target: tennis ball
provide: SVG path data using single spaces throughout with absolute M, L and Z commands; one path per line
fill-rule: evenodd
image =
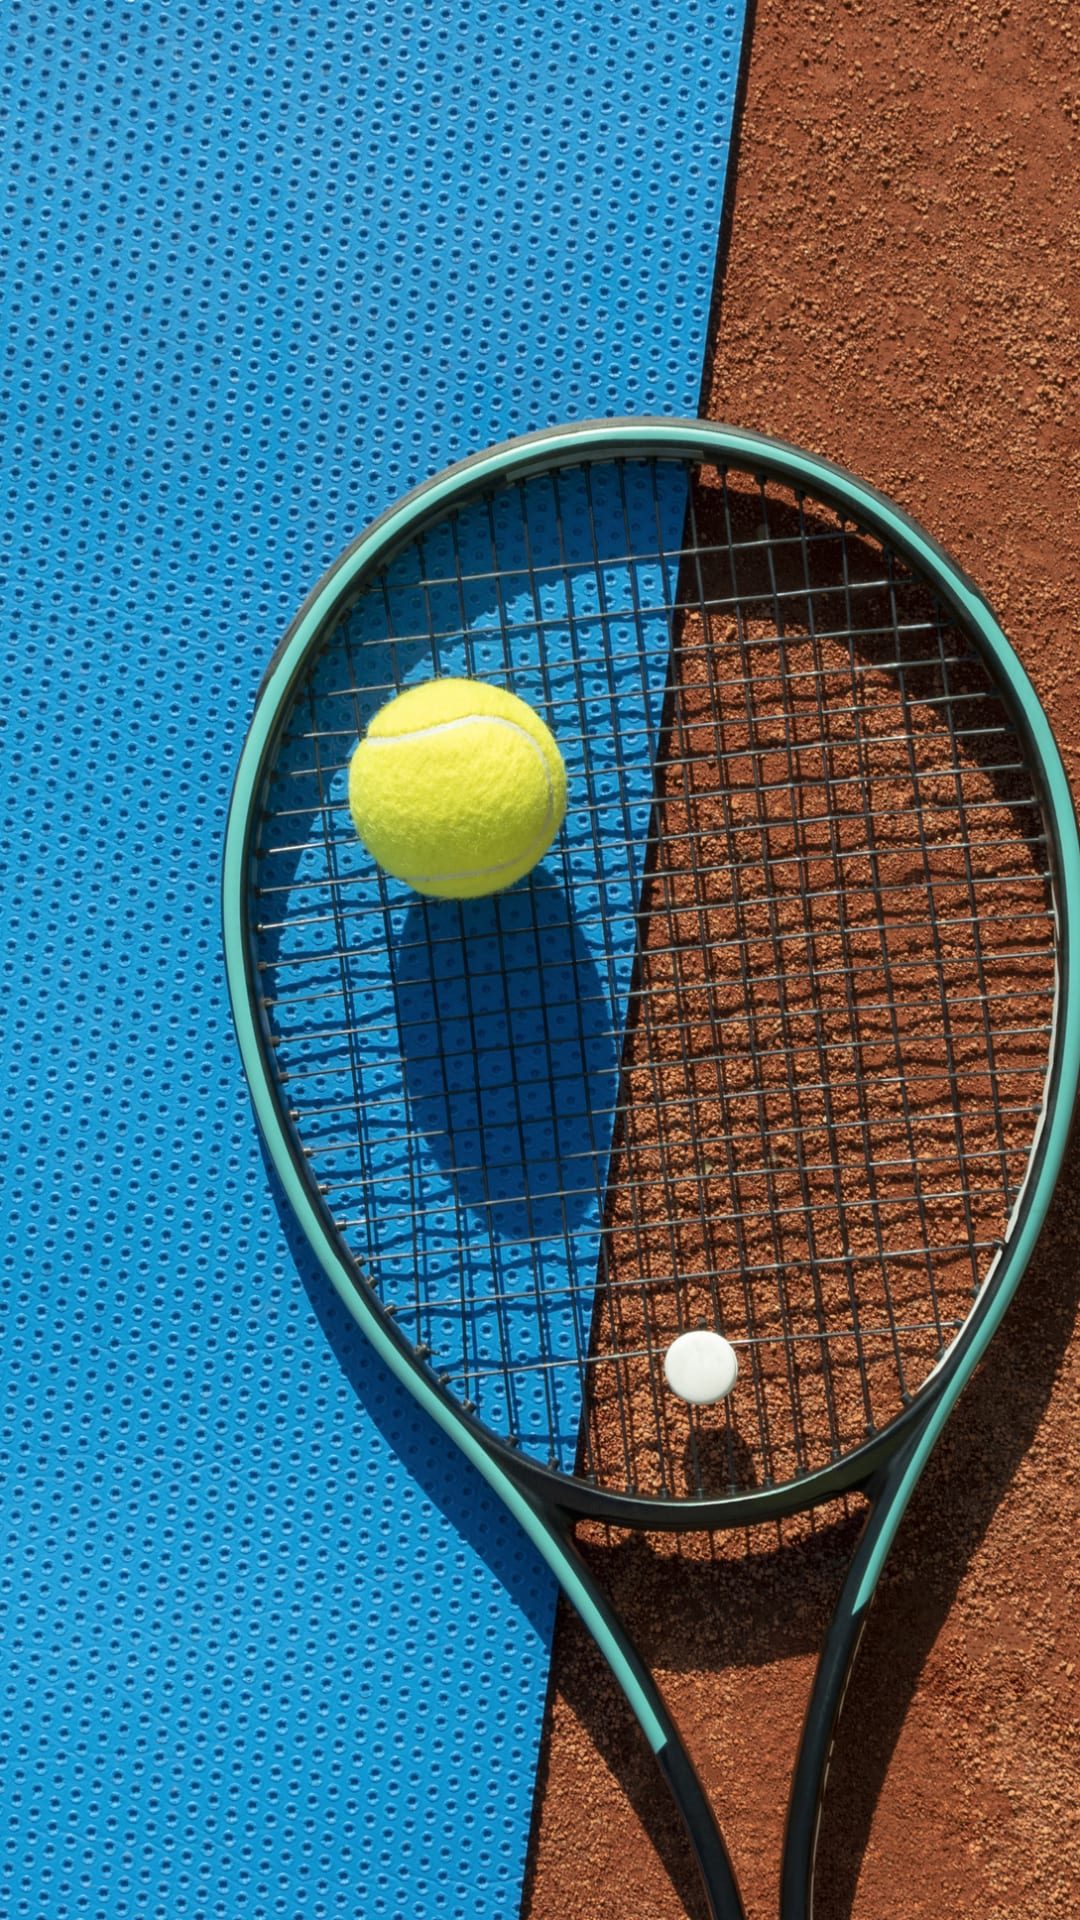
M 444 677 L 410 688 L 379 709 L 352 756 L 349 773 L 349 805 L 359 838 L 386 871 L 427 895 L 446 898 L 479 897 L 507 887 L 534 867 L 558 832 L 566 807 L 566 770 L 554 738 L 541 718 L 519 697 L 478 681 Z

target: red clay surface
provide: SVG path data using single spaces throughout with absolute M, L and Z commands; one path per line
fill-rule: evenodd
M 728 255 L 707 392 L 712 416 L 781 435 L 844 463 L 890 494 L 944 542 L 988 594 L 1041 694 L 1080 795 L 1080 438 L 1075 420 L 1080 304 L 1080 13 L 1072 0 L 896 0 L 879 6 L 760 0 L 753 35 Z M 1076 1597 L 1080 1403 L 1078 1142 L 1072 1150 L 1042 1242 L 993 1350 L 963 1399 L 915 1497 L 878 1595 L 839 1731 L 819 1854 L 815 1920 L 1040 1920 L 1080 1903 L 1080 1633 Z M 859 1525 L 857 1504 L 751 1538 L 586 1538 L 588 1550 L 664 1688 L 722 1818 L 752 1920 L 776 1914 L 778 1864 L 789 1773 L 817 1649 Z M 553 1693 L 526 1910 L 529 1920 L 670 1920 L 704 1911 L 688 1849 L 627 1709 L 583 1632 L 564 1614 L 557 1636 Z

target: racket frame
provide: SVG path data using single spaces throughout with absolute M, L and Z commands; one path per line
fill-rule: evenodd
M 711 1809 L 655 1683 L 571 1538 L 575 1520 L 589 1518 L 639 1530 L 688 1531 L 761 1524 L 857 1489 L 870 1499 L 869 1513 L 821 1653 L 793 1779 L 783 1866 L 781 1912 L 789 1920 L 810 1914 L 814 1849 L 835 1721 L 872 1595 L 911 1493 L 958 1397 L 1001 1322 L 1038 1238 L 1065 1153 L 1080 1067 L 1080 978 L 1074 917 L 1080 896 L 1080 842 L 1064 765 L 1032 684 L 981 591 L 940 545 L 890 500 L 832 462 L 770 437 L 709 422 L 637 417 L 579 423 L 532 433 L 461 461 L 417 487 L 370 525 L 323 575 L 276 648 L 264 673 L 232 791 L 224 850 L 223 919 L 227 978 L 242 1059 L 260 1129 L 294 1213 L 335 1290 L 385 1364 L 468 1459 L 523 1527 L 606 1658 L 665 1774 L 687 1826 L 716 1920 L 743 1920 L 735 1877 Z M 831 505 L 856 527 L 884 541 L 927 579 L 985 661 L 1025 750 L 1047 832 L 1054 887 L 1057 974 L 1045 1095 L 1024 1180 L 1004 1236 L 962 1328 L 907 1407 L 868 1441 L 824 1467 L 782 1485 L 687 1499 L 611 1492 L 559 1473 L 516 1450 L 461 1408 L 383 1309 L 372 1285 L 343 1242 L 294 1133 L 273 1072 L 246 910 L 264 779 L 297 678 L 326 631 L 347 609 L 361 581 L 456 502 L 556 467 L 607 458 L 639 458 L 704 464 L 776 480 Z

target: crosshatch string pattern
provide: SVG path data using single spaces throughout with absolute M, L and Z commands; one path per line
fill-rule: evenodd
M 711 1495 L 786 1482 L 841 1457 L 890 1421 L 921 1387 L 969 1313 L 1016 1205 L 1042 1107 L 1057 968 L 1044 820 L 1022 746 L 983 663 L 902 558 L 832 510 L 764 477 L 635 459 L 567 467 L 471 498 L 355 587 L 302 686 L 269 770 L 251 913 L 265 1020 L 286 1099 L 305 1152 L 366 1282 L 465 1409 L 538 1459 L 620 1492 Z M 512 689 L 543 713 L 567 758 L 571 797 L 564 838 L 526 883 L 484 902 L 425 902 L 379 872 L 355 840 L 345 801 L 347 762 L 361 730 L 384 699 L 413 680 L 462 671 Z M 665 1388 L 662 1355 L 678 1332 L 699 1325 L 724 1331 L 740 1358 L 738 1386 L 719 1408 L 688 1409 Z

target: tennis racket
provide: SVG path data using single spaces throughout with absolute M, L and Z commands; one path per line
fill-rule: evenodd
M 1062 1159 L 1077 1077 L 1077 831 L 1062 763 L 1033 690 L 985 600 L 940 547 L 888 501 L 839 468 L 776 441 L 702 422 L 635 419 L 539 432 L 464 462 L 418 488 L 365 532 L 318 585 L 269 662 L 239 766 L 226 835 L 224 913 L 228 977 L 241 1050 L 260 1127 L 299 1222 L 340 1296 L 387 1365 L 516 1515 L 607 1658 L 682 1811 L 716 1920 L 744 1913 L 721 1833 L 656 1685 L 573 1543 L 580 1516 L 645 1530 L 745 1527 L 860 1489 L 868 1516 L 823 1648 L 795 1767 L 781 1876 L 784 1920 L 810 1914 L 816 1834 L 835 1720 L 868 1606 L 913 1485 L 1028 1262 Z M 549 723 L 567 763 L 571 801 L 561 839 L 525 882 L 481 901 L 426 900 L 380 872 L 355 836 L 346 801 L 348 760 L 374 711 L 403 687 L 442 674 L 473 676 L 521 694 Z M 739 1365 L 733 1388 L 705 1405 L 667 1383 L 670 1348 L 689 1331 L 725 1339 Z

